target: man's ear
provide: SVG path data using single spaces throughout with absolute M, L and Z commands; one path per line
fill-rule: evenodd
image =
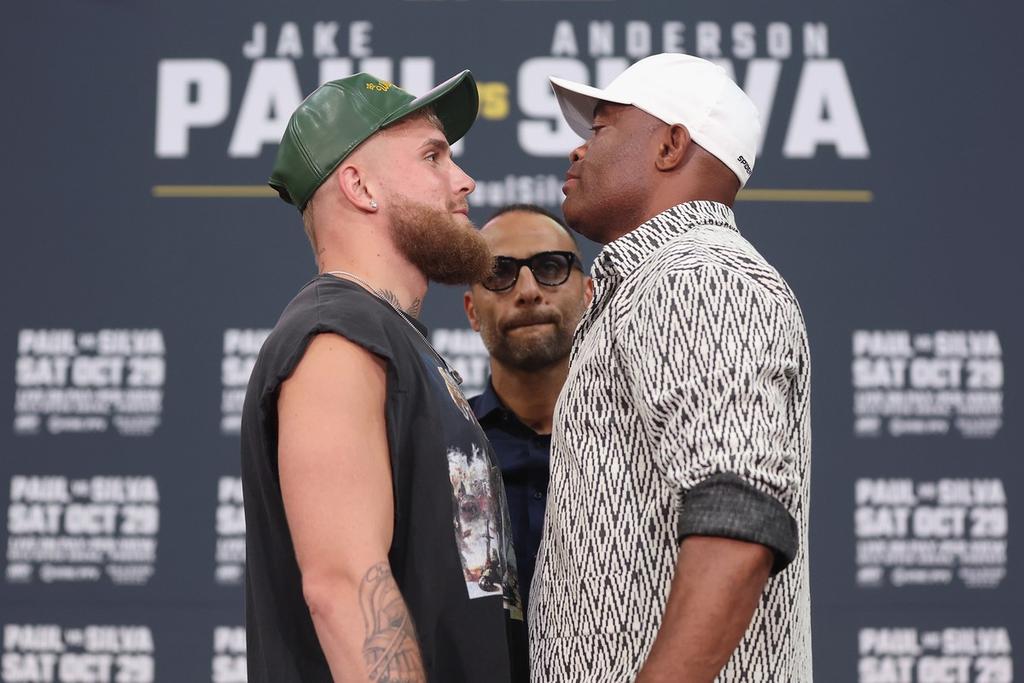
M 687 128 L 681 124 L 674 124 L 661 129 L 661 139 L 658 145 L 655 163 L 656 167 L 659 171 L 672 171 L 679 167 L 684 161 L 692 141 Z
M 379 207 L 367 185 L 364 170 L 353 164 L 343 164 L 335 174 L 336 182 L 342 193 L 353 206 L 368 213 L 375 213 Z
M 480 324 L 476 315 L 472 292 L 468 289 L 464 294 L 464 307 L 466 315 L 472 329 L 478 333 L 480 330 Z
M 585 287 L 584 291 L 585 307 L 590 305 L 594 295 L 594 286 L 592 278 L 589 276 L 585 276 Z

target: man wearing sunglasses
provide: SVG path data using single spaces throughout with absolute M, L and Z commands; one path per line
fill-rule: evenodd
M 529 606 L 529 589 L 542 529 L 549 474 L 549 453 L 553 409 L 567 372 L 573 332 L 593 293 L 591 279 L 583 272 L 578 247 L 570 232 L 558 218 L 536 205 L 510 205 L 499 210 L 480 231 L 495 258 L 494 272 L 481 283 L 472 286 L 463 299 L 471 327 L 479 332 L 490 354 L 491 378 L 484 392 L 469 402 L 495 450 L 505 484 L 524 605 Z
M 572 229 L 604 245 L 594 264 L 595 295 L 576 332 L 569 373 L 555 409 L 548 507 L 529 608 L 533 683 L 809 683 L 812 679 L 807 537 L 810 480 L 809 355 L 804 319 L 791 288 L 740 233 L 731 207 L 752 172 L 761 132 L 756 106 L 719 65 L 689 55 L 661 53 L 635 63 L 603 89 L 551 78 L 566 121 L 585 141 L 570 153 L 563 212 Z

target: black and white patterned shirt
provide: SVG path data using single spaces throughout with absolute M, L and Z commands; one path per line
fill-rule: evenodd
M 531 663 L 534 683 L 623 683 L 633 680 L 644 662 L 661 624 L 682 538 L 691 535 L 721 536 L 760 543 L 774 550 L 775 566 L 749 629 L 717 680 L 721 683 L 808 683 L 812 680 L 807 541 L 810 464 L 809 357 L 805 326 L 797 300 L 783 279 L 738 232 L 731 208 L 702 200 L 675 206 L 604 247 L 593 266 L 596 293 L 576 332 L 568 377 L 555 409 L 548 508 L 530 608 Z

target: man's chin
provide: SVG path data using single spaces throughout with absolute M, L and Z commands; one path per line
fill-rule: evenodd
M 431 207 L 397 198 L 392 200 L 392 236 L 399 250 L 428 280 L 449 285 L 461 285 L 479 281 L 488 275 L 492 266 L 492 258 L 485 241 L 477 232 L 466 214 Z
M 563 215 L 568 226 L 575 232 L 595 242 L 604 243 L 603 236 L 599 230 L 595 228 L 582 205 L 583 203 L 577 199 L 571 202 L 568 198 L 563 204 Z
M 516 368 L 522 371 L 538 371 L 552 366 L 560 362 L 565 356 L 554 357 L 551 352 L 550 348 L 544 348 L 532 347 L 529 349 L 518 349 L 517 352 L 513 352 L 506 361 L 506 365 Z
M 524 333 L 518 334 L 511 334 L 509 330 L 505 334 L 505 347 L 507 352 L 503 355 L 509 360 L 511 365 L 525 369 L 535 369 L 556 363 L 560 358 L 552 358 L 552 353 L 559 345 L 560 340 L 557 329 L 551 325 L 537 325 L 524 328 L 514 328 Z
M 570 228 L 581 233 L 580 226 L 585 220 L 585 204 L 578 190 L 567 195 L 562 205 L 562 212 L 566 222 Z

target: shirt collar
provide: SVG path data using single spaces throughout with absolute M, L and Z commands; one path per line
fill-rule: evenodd
M 492 381 L 489 379 L 483 392 L 471 400 L 471 407 L 478 422 L 482 425 L 492 425 L 498 423 L 504 423 L 507 430 L 520 430 L 525 434 L 536 436 L 549 437 L 549 434 L 539 435 L 530 427 L 521 421 L 515 413 L 504 405 L 494 389 Z
M 506 410 L 497 395 L 490 380 L 488 380 L 486 387 L 473 404 L 473 411 L 478 421 L 482 423 L 486 420 L 497 410 L 502 415 Z
M 733 211 L 727 206 L 717 202 L 701 200 L 682 203 L 664 211 L 617 239 L 605 245 L 595 259 L 591 271 L 595 279 L 624 277 L 639 266 L 653 253 L 680 235 L 697 226 L 718 226 L 738 232 Z

